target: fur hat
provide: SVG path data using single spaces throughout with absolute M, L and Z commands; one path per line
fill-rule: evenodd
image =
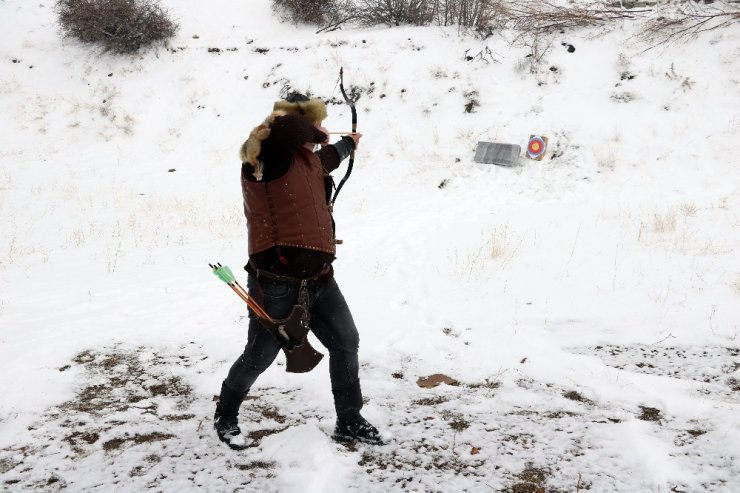
M 289 114 L 299 114 L 303 115 L 314 125 L 319 125 L 327 116 L 327 111 L 325 103 L 319 99 L 311 99 L 300 93 L 292 92 L 283 101 L 278 101 L 274 104 L 273 111 L 284 111 Z
M 254 128 L 247 139 L 242 145 L 240 151 L 241 162 L 249 163 L 254 169 L 255 180 L 261 181 L 263 174 L 263 164 L 258 158 L 261 151 L 261 142 L 269 137 L 272 124 L 276 118 L 290 114 L 300 114 L 306 117 L 312 124 L 317 125 L 327 117 L 327 112 L 325 103 L 319 99 L 310 99 L 302 94 L 294 92 L 288 95 L 285 100 L 275 102 L 272 113 L 265 119 L 263 123 Z

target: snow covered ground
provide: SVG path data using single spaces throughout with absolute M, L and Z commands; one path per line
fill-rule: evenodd
M 302 492 L 461 491 L 740 492 L 740 28 L 710 32 L 689 43 L 647 50 L 630 23 L 612 29 L 558 33 L 542 40 L 545 56 L 536 64 L 527 45 L 511 43 L 511 32 L 484 40 L 458 35 L 457 28 L 348 29 L 322 34 L 276 21 L 267 1 L 165 1 L 182 27 L 170 46 L 129 58 L 107 55 L 58 36 L 50 2 L 3 0 L 0 11 L 0 489 L 11 491 L 231 491 Z M 246 230 L 241 210 L 238 147 L 251 129 L 265 117 L 285 86 L 340 103 L 337 77 L 343 65 L 346 85 L 358 96 L 359 130 L 365 134 L 352 175 L 336 206 L 338 236 L 344 240 L 335 263 L 338 278 L 360 330 L 365 416 L 395 438 L 385 447 L 339 446 L 328 438 L 334 422 L 326 361 L 308 375 L 285 374 L 282 358 L 262 376 L 242 408 L 241 421 L 257 446 L 237 454 L 221 445 L 212 430 L 213 395 L 246 340 L 245 306 L 212 275 L 206 263 L 219 261 L 237 270 L 246 260 Z M 477 164 L 471 159 L 478 140 L 524 145 L 531 133 L 550 137 L 544 161 L 522 160 L 516 169 Z M 326 127 L 336 132 L 349 130 L 349 111 L 345 104 L 330 104 Z M 439 372 L 457 383 L 422 389 L 416 380 Z

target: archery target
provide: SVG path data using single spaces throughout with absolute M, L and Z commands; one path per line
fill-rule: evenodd
M 527 151 L 526 153 L 528 158 L 536 160 L 541 160 L 545 153 L 547 145 L 547 137 L 543 137 L 538 135 L 531 135 L 527 147 Z

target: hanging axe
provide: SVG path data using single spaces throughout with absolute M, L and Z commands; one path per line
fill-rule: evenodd
M 276 320 L 271 317 L 238 282 L 229 267 L 218 263 L 209 265 L 212 269 L 214 274 L 231 288 L 247 305 L 258 318 L 262 326 L 278 340 L 286 358 L 286 371 L 293 373 L 303 373 L 308 372 L 315 368 L 322 359 L 324 355 L 313 348 L 307 338 L 309 330 L 307 308 L 301 305 L 295 305 L 291 313 L 287 318 Z

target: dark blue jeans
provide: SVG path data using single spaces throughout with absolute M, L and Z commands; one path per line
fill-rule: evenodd
M 362 405 L 362 395 L 360 387 L 358 357 L 359 335 L 348 306 L 333 276 L 329 281 L 312 281 L 307 284 L 310 319 L 309 326 L 314 335 L 329 351 L 329 371 L 337 416 L 341 419 L 353 421 L 359 418 Z M 249 312 L 248 340 L 243 353 L 232 365 L 224 384 L 233 391 L 247 393 L 258 377 L 270 366 L 281 349 L 276 338 L 263 327 L 254 313 Z M 299 289 L 298 285 L 259 278 L 250 275 L 248 279 L 249 292 L 273 319 L 281 319 L 289 316 L 294 306 L 298 301 Z

